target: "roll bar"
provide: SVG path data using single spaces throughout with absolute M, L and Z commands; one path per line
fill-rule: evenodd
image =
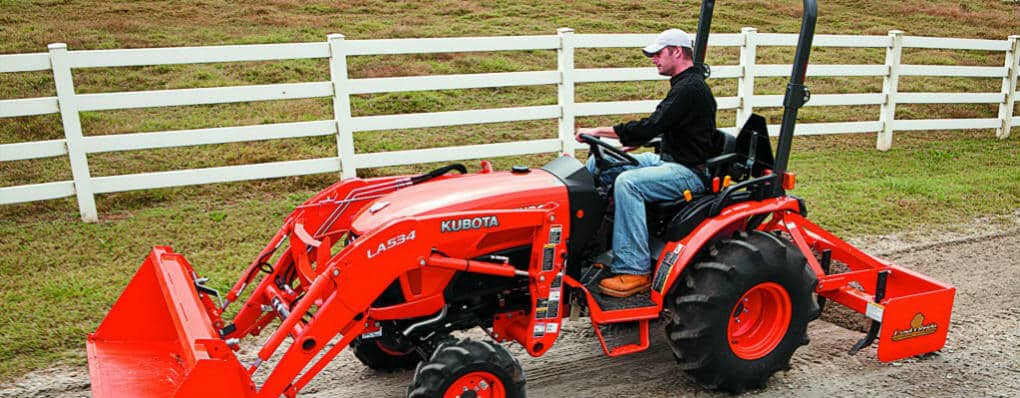
M 708 72 L 704 63 L 710 29 L 714 7 L 714 0 L 704 0 L 702 2 L 694 49 L 693 48 L 694 65 L 699 68 L 704 72 Z
M 801 28 L 796 49 L 793 67 L 783 102 L 784 112 L 781 124 L 773 172 L 780 180 L 785 173 L 787 167 L 798 110 L 810 99 L 810 92 L 804 84 L 805 76 L 817 18 L 817 0 L 804 0 L 804 9 Z M 714 6 L 714 0 L 702 0 L 701 8 L 694 52 L 694 65 L 707 73 L 708 69 L 704 63 Z M 780 183 L 775 183 L 774 196 L 782 196 L 785 192 Z
M 784 98 L 784 113 L 781 124 L 778 146 L 775 159 L 774 172 L 780 179 L 785 173 L 791 148 L 798 110 L 810 99 L 810 92 L 804 84 L 817 16 L 817 0 L 804 0 L 804 12 L 790 80 Z M 775 195 L 778 196 L 784 193 L 782 185 L 777 183 L 775 187 Z

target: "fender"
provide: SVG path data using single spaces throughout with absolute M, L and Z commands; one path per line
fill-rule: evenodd
M 719 235 L 735 224 L 744 222 L 750 217 L 767 213 L 786 212 L 801 213 L 801 207 L 799 201 L 792 197 L 779 197 L 756 202 L 746 202 L 732 205 L 722 211 L 719 215 L 705 220 L 682 240 L 667 243 L 660 255 L 653 280 L 651 298 L 661 309 L 665 296 L 671 289 L 673 284 L 702 249 Z

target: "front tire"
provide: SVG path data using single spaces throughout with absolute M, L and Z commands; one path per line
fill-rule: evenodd
M 807 324 L 818 317 L 820 309 L 813 295 L 818 280 L 799 250 L 787 240 L 759 231 L 753 231 L 721 242 L 712 249 L 705 258 L 689 267 L 671 290 L 667 303 L 672 311 L 666 326 L 667 339 L 679 364 L 696 382 L 707 388 L 739 393 L 749 388 L 762 388 L 773 373 L 789 367 L 790 359 L 797 348 L 808 343 L 806 332 Z
M 352 342 L 352 346 L 353 352 L 356 358 L 365 365 L 374 370 L 388 372 L 413 369 L 422 359 L 418 352 L 413 348 L 403 350 L 391 347 L 379 339 L 369 340 L 363 340 L 359 337 Z
M 408 398 L 427 398 L 440 397 L 447 398 L 460 397 L 525 398 L 525 376 L 520 364 L 504 347 L 491 341 L 479 341 L 465 339 L 441 344 L 429 360 L 419 363 L 412 382 L 408 389 Z

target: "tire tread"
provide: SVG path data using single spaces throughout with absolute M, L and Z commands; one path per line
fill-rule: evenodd
M 520 364 L 503 346 L 488 340 L 479 341 L 467 338 L 462 340 L 444 342 L 435 352 L 429 360 L 419 365 L 408 391 L 408 398 L 430 398 L 443 396 L 449 385 L 462 375 L 475 371 L 485 371 L 501 379 L 506 389 L 506 396 L 512 398 L 525 398 L 525 377 Z
M 709 250 L 707 255 L 684 271 L 684 283 L 674 285 L 666 301 L 673 316 L 667 320 L 666 335 L 679 366 L 700 385 L 735 393 L 764 386 L 774 372 L 788 367 L 794 351 L 808 341 L 806 334 L 807 323 L 818 317 L 820 310 L 812 295 L 818 282 L 796 245 L 782 238 L 759 231 L 734 234 L 732 239 L 723 240 Z M 745 291 L 764 281 L 778 282 L 789 293 L 794 312 L 786 335 L 773 351 L 763 357 L 753 360 L 745 360 L 735 356 L 727 340 L 728 311 Z

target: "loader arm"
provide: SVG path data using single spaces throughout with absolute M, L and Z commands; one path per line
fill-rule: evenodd
M 211 304 L 209 295 L 196 287 L 197 276 L 187 260 L 167 247 L 156 247 L 96 333 L 89 336 L 89 363 L 96 397 L 120 396 L 126 391 L 141 397 L 234 396 L 263 397 L 293 396 L 370 325 L 369 308 L 392 282 L 410 270 L 431 267 L 512 278 L 529 275 L 511 265 L 447 257 L 434 251 L 444 220 L 498 216 L 500 227 L 510 230 L 533 229 L 536 240 L 546 235 L 558 206 L 553 204 L 531 209 L 468 211 L 394 219 L 344 245 L 337 240 L 350 229 L 351 213 L 365 203 L 333 199 L 333 195 L 319 195 L 294 211 L 255 263 L 251 276 L 247 271 L 227 296 L 237 298 L 256 276 L 263 275 L 230 325 L 222 326 L 221 309 Z M 230 350 L 238 350 L 240 338 L 258 334 L 274 320 L 281 321 L 259 350 L 253 364 L 242 364 Z M 280 357 L 260 387 L 251 379 L 261 365 L 275 356 Z M 334 195 L 362 188 L 367 185 L 353 181 L 333 187 Z M 272 266 L 266 266 L 265 258 L 283 245 L 287 245 Z M 384 182 L 397 190 L 398 179 Z M 426 311 L 416 316 L 427 317 L 434 314 Z M 289 341 L 281 356 L 277 353 Z M 559 260 L 555 273 L 562 268 Z
M 400 188 L 409 184 L 410 177 L 397 177 L 379 178 L 367 180 L 355 178 L 340 181 L 321 191 L 304 202 L 302 206 L 287 217 L 282 226 L 266 246 L 250 264 L 242 276 L 228 293 L 224 304 L 224 308 L 238 299 L 245 289 L 253 280 L 260 268 L 271 266 L 268 261 L 284 242 L 289 232 L 288 227 L 293 224 L 294 218 L 301 214 L 298 210 L 309 207 L 326 208 L 330 213 L 330 219 L 323 219 L 320 225 L 325 225 L 335 223 L 336 219 L 346 213 L 347 217 L 355 214 L 373 198 Z M 335 233 L 341 231 L 331 230 Z
M 369 325 L 366 315 L 371 305 L 396 278 L 412 270 L 424 267 L 436 267 L 450 269 L 452 260 L 434 255 L 433 248 L 444 220 L 485 216 L 499 216 L 501 227 L 511 229 L 532 227 L 539 230 L 547 221 L 550 209 L 529 210 L 493 210 L 437 214 L 426 217 L 393 220 L 375 231 L 360 237 L 313 270 L 298 265 L 307 261 L 319 263 L 308 258 L 308 253 L 302 245 L 291 246 L 288 252 L 293 259 L 290 267 L 279 268 L 266 276 L 258 289 L 254 290 L 245 308 L 253 308 L 274 300 L 265 298 L 279 293 L 273 282 L 277 276 L 296 270 L 297 280 L 311 279 L 306 289 L 300 284 L 293 289 L 299 298 L 284 318 L 279 311 L 273 312 L 282 322 L 261 349 L 255 364 L 248 368 L 249 373 L 254 373 L 260 364 L 270 359 L 289 336 L 293 341 L 258 392 L 260 396 L 294 395 Z M 464 271 L 511 277 L 517 276 L 512 266 L 506 265 L 501 269 L 495 264 L 480 264 L 474 267 L 464 267 Z M 320 351 L 336 336 L 341 336 L 339 342 L 319 357 Z M 311 252 L 325 253 L 332 250 L 323 243 Z M 294 227 L 302 225 L 297 218 Z M 306 314 L 310 314 L 310 320 L 304 321 Z M 299 373 L 312 364 L 304 374 Z

